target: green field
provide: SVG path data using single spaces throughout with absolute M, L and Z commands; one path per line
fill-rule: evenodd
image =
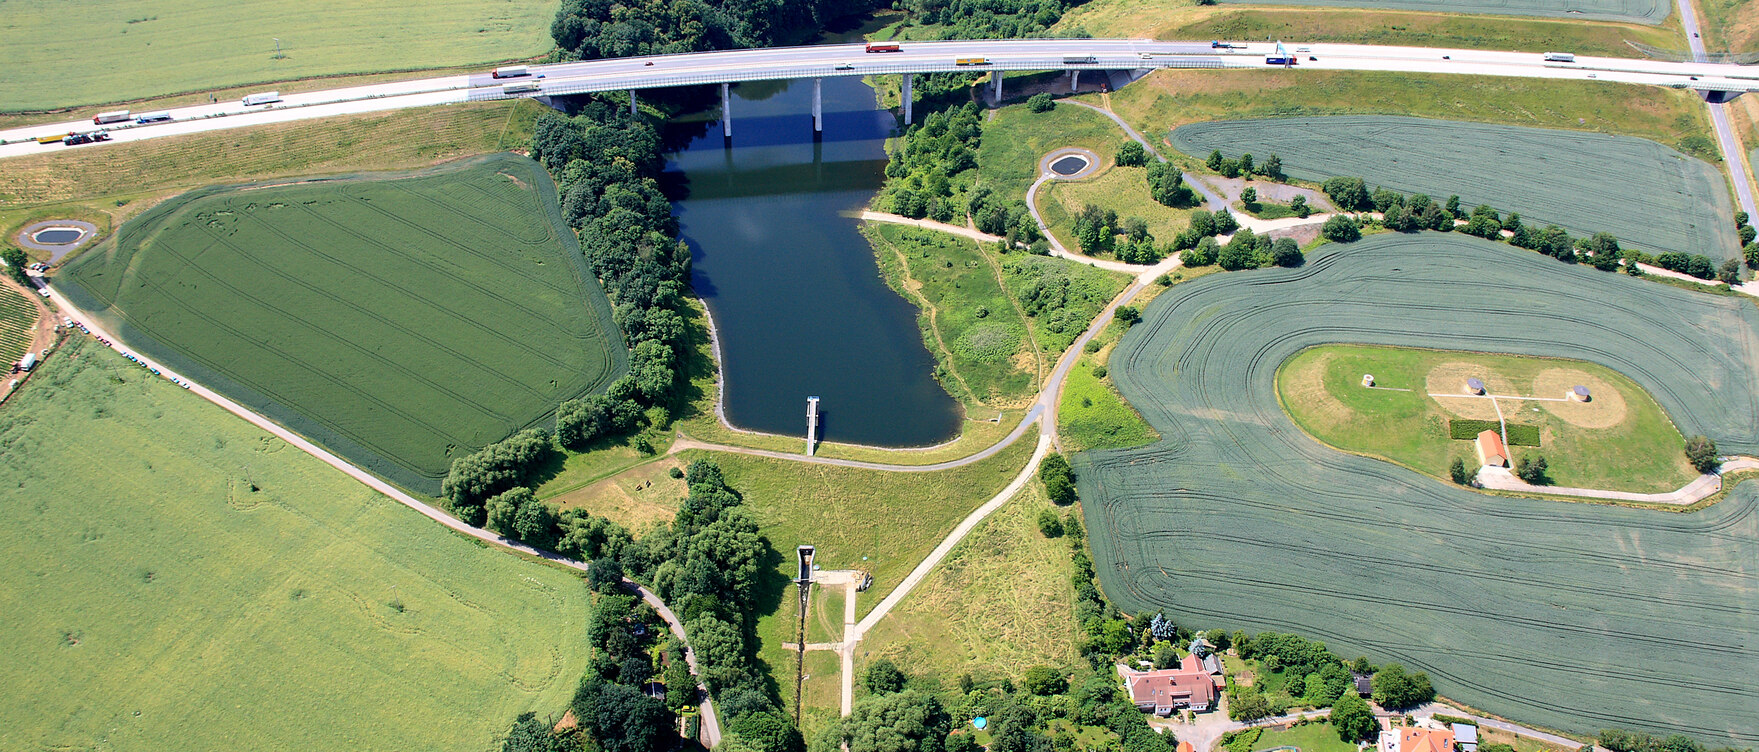
M 1152 236 L 1160 243 L 1167 243 L 1188 226 L 1193 208 L 1187 209 L 1168 207 L 1153 200 L 1148 185 L 1145 168 L 1113 166 L 1089 177 L 1072 181 L 1058 180 L 1047 183 L 1040 191 L 1039 208 L 1051 232 L 1068 248 L 1080 248 L 1073 231 L 1075 218 L 1084 207 L 1090 204 L 1114 211 L 1123 219 L 1138 218 L 1146 222 Z
M 1153 443 L 1160 437 L 1117 392 L 1109 378 L 1096 375 L 1096 368 L 1106 366 L 1113 349 L 1106 347 L 1094 353 L 1083 353 L 1069 372 L 1064 382 L 1057 409 L 1058 435 L 1064 449 L 1071 452 L 1097 449 L 1126 448 Z M 1116 340 L 1115 325 L 1094 340 Z
M 1056 354 L 1044 354 L 1029 335 L 1029 325 L 1018 305 L 1002 288 L 1002 263 L 972 240 L 937 231 L 884 223 L 866 223 L 861 230 L 872 246 L 882 275 L 893 289 L 920 309 L 917 318 L 925 344 L 938 361 L 937 378 L 948 391 L 967 406 L 1017 407 L 1036 396 L 1040 374 L 1052 365 Z
M 977 527 L 888 616 L 867 633 L 861 646 L 867 660 L 887 656 L 907 672 L 952 691 L 963 672 L 982 679 L 1019 678 L 1034 665 L 1073 666 L 1079 661 L 1070 577 L 1073 572 L 1067 538 L 1046 539 L 1036 527 L 1037 514 L 1048 509 L 1060 515 L 1068 512 L 1049 503 L 1040 484 L 1033 483 Z
M 553 45 L 547 33 L 558 4 L 553 0 L 505 2 L 486 0 L 372 0 L 365 2 L 330 0 L 293 4 L 256 0 L 221 2 L 214 0 L 117 0 L 98 7 L 71 8 L 54 0 L 15 0 L 6 7 L 7 24 L 0 28 L 0 48 L 8 49 L 10 75 L 0 82 L 0 112 L 40 110 L 96 103 L 125 102 L 189 91 L 327 75 L 420 69 L 494 62 L 541 55 Z
M 1304 267 L 1215 274 L 1175 286 L 1154 301 L 1111 358 L 1110 373 L 1122 393 L 1164 438 L 1143 448 L 1080 453 L 1073 458 L 1100 578 L 1109 597 L 1127 613 L 1159 607 L 1191 627 L 1299 632 L 1338 652 L 1425 670 L 1443 695 L 1502 716 L 1578 733 L 1619 726 L 1750 746 L 1759 741 L 1759 678 L 1745 668 L 1759 663 L 1759 484 L 1741 483 L 1716 505 L 1689 513 L 1483 495 L 1385 462 L 1332 450 L 1304 434 L 1277 404 L 1277 366 L 1309 346 L 1337 343 L 1409 346 L 1570 358 L 1594 362 L 1628 376 L 1657 400 L 1685 434 L 1707 434 L 1727 453 L 1759 452 L 1759 309 L 1749 301 L 1685 291 L 1586 269 L 1473 237 L 1383 234 L 1311 250 Z
M 1381 185 L 1410 194 L 1426 193 L 1438 198 L 1458 194 L 1464 208 L 1486 203 L 1503 212 L 1519 212 L 1527 225 L 1556 224 L 1578 235 L 1610 231 L 1623 243 L 1649 252 L 1678 251 L 1722 259 L 1740 256 L 1725 179 L 1715 167 L 1651 141 L 1610 135 L 1413 118 L 1343 116 L 1339 117 L 1228 121 L 1185 125 L 1172 132 L 1172 143 L 1184 154 L 1202 156 L 1217 148 L 1231 158 L 1243 153 L 1280 155 L 1288 176 L 1317 181 L 1337 175 L 1363 177 L 1370 186 Z
M 1660 24 L 1670 15 L 1673 5 L 1667 0 L 1222 0 L 1226 3 L 1291 6 L 1334 6 L 1396 10 L 1439 11 L 1451 13 L 1485 14 L 1599 20 L 1649 24 Z
M 0 572 L 0 645 L 0 748 L 135 750 L 491 749 L 516 713 L 559 713 L 585 669 L 586 588 L 574 577 L 462 538 L 237 418 L 81 337 L 57 354 L 0 415 L 0 552 L 16 564 Z
M 560 401 L 603 388 L 626 370 L 626 354 L 606 300 L 561 219 L 549 177 L 534 161 L 500 153 L 421 172 L 204 189 L 157 206 L 69 265 L 57 281 L 80 308 L 99 314 L 130 345 L 319 442 L 356 464 L 413 489 L 435 494 L 451 460 L 527 426 L 543 424 Z
M 24 224 L 44 218 L 74 218 L 92 221 L 105 231 L 177 192 L 219 183 L 266 179 L 274 177 L 427 167 L 445 159 L 502 151 L 526 144 L 541 104 L 521 100 L 361 114 L 147 140 L 126 146 L 81 152 L 59 152 L 8 159 L 0 177 L 0 228 L 8 239 Z
M 1117 149 L 1130 139 L 1117 125 L 1101 114 L 1079 106 L 1063 105 L 1045 113 L 1032 113 L 1025 106 L 1015 105 L 995 111 L 992 118 L 983 123 L 983 138 L 977 154 L 979 178 L 1004 197 L 1024 199 L 1026 190 L 1040 175 L 1039 162 L 1049 151 L 1064 147 L 1081 147 L 1089 149 L 1101 158 L 1100 170 L 1110 166 Z
M 1335 727 L 1328 723 L 1318 722 L 1284 729 L 1267 728 L 1252 747 L 1253 750 L 1270 750 L 1285 747 L 1294 747 L 1300 752 L 1355 752 L 1357 748 L 1355 744 L 1342 741 Z
M 0 364 L 16 363 L 26 353 L 32 342 L 38 311 L 33 303 L 12 287 L 0 284 Z
M 1542 435 L 1541 447 L 1513 447 L 1512 462 L 1522 457 L 1544 456 L 1555 485 L 1646 493 L 1674 491 L 1699 475 L 1684 458 L 1683 439 L 1654 400 L 1633 382 L 1610 369 L 1588 362 L 1479 353 L 1327 344 L 1294 355 L 1278 369 L 1277 388 L 1279 399 L 1297 425 L 1324 443 L 1348 451 L 1384 458 L 1438 478 L 1447 478 L 1450 460 L 1460 458 L 1473 470 L 1479 464 L 1472 441 L 1450 439 L 1448 420 L 1496 420 L 1499 408 L 1510 425 L 1538 426 Z M 1484 380 L 1491 393 L 1545 398 L 1540 400 L 1489 400 L 1428 396 L 1462 393 L 1461 375 L 1467 372 Z M 1593 399 L 1587 403 L 1553 401 L 1575 384 L 1589 386 Z M 1375 389 L 1361 385 L 1362 374 L 1375 376 Z

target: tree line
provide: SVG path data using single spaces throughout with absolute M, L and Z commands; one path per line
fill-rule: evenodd
M 1406 195 L 1380 186 L 1369 192 L 1365 181 L 1358 177 L 1334 177 L 1323 182 L 1321 188 L 1342 211 L 1381 213 L 1381 219 L 1333 217 L 1322 231 L 1327 238 L 1344 243 L 1357 238 L 1362 223 L 1376 223 L 1393 231 L 1409 233 L 1424 230 L 1444 232 L 1458 231 L 1537 252 L 1567 263 L 1585 263 L 1603 271 L 1619 271 L 1638 277 L 1643 273 L 1639 262 L 1705 279 L 1734 283 L 1740 282 L 1740 260 L 1730 259 L 1719 265 L 1705 255 L 1674 252 L 1650 254 L 1634 249 L 1622 248 L 1614 234 L 1600 232 L 1578 239 L 1554 224 L 1537 229 L 1524 223 L 1518 213 L 1503 215 L 1489 205 L 1480 205 L 1467 212 L 1456 194 L 1440 202 L 1425 194 Z M 1736 213 L 1736 232 L 1745 247 L 1743 253 L 1750 266 L 1759 263 L 1759 243 L 1752 242 L 1756 231 L 1748 224 L 1745 212 Z M 1346 221 L 1356 227 L 1343 227 Z
M 645 583 L 670 605 L 684 627 L 699 664 L 701 681 L 713 697 L 724 728 L 722 743 L 739 752 L 802 752 L 805 744 L 789 716 L 782 712 L 777 690 L 756 658 L 756 604 L 780 591 L 764 578 L 778 578 L 779 557 L 715 462 L 695 461 L 683 472 L 689 494 L 671 523 L 633 541 L 624 533 L 596 550 L 586 577 L 594 599 L 585 634 L 593 656 L 569 706 L 576 728 L 555 731 L 529 714 L 516 720 L 504 743 L 504 750 L 663 752 L 679 745 L 677 714 L 689 712 L 697 703 L 696 681 L 688 671 L 683 644 L 667 634 L 665 625 L 650 607 L 625 588 L 624 578 Z M 657 685 L 664 690 L 651 697 L 646 690 Z
M 798 40 L 821 29 L 829 21 L 880 6 L 872 0 L 691 0 L 563 0 L 549 30 L 563 60 L 582 60 L 768 46 Z

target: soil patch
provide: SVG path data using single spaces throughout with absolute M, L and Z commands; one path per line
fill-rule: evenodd
M 1489 394 L 1504 395 L 1518 393 L 1513 384 L 1506 378 L 1479 365 L 1458 361 L 1449 361 L 1436 366 L 1427 376 L 1425 388 L 1428 394 L 1457 395 L 1461 397 L 1433 397 L 1447 411 L 1464 418 L 1483 420 L 1496 420 L 1499 416 L 1497 407 L 1490 399 L 1468 398 L 1466 379 L 1476 377 L 1483 381 Z M 1521 408 L 1522 400 L 1498 400 L 1505 415 Z
M 1550 412 L 1570 424 L 1586 428 L 1608 428 L 1624 423 L 1628 410 L 1623 396 L 1612 384 L 1578 369 L 1555 368 L 1542 371 L 1534 377 L 1534 397 L 1566 397 L 1575 385 L 1587 386 L 1592 400 L 1586 403 L 1573 401 L 1540 403 Z

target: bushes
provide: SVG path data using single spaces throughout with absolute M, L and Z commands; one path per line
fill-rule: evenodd
M 1076 500 L 1076 491 L 1074 485 L 1075 476 L 1071 467 L 1065 458 L 1059 453 L 1049 453 L 1039 466 L 1039 478 L 1046 486 L 1047 495 L 1052 502 L 1061 505 L 1069 504 Z
M 525 483 L 537 464 L 548 458 L 552 450 L 550 434 L 540 429 L 528 429 L 475 453 L 454 460 L 447 477 L 442 484 L 442 493 L 452 511 L 470 525 L 481 525 L 484 517 L 482 510 L 484 501 L 492 496 Z
M 1714 473 L 1720 465 L 1717 448 L 1714 441 L 1703 435 L 1695 435 L 1686 440 L 1684 451 L 1689 462 L 1701 473 Z
M 1502 423 L 1490 420 L 1460 419 L 1449 419 L 1450 438 L 1457 440 L 1474 440 L 1481 432 L 1488 430 L 1501 432 Z M 1508 444 L 1516 446 L 1540 446 L 1540 430 L 1538 426 L 1515 424 L 1507 424 L 1508 436 Z
M 1049 93 L 1042 92 L 1028 97 L 1027 106 L 1028 110 L 1033 113 L 1043 113 L 1051 111 L 1056 107 L 1056 103 Z
M 1116 153 L 1114 161 L 1118 166 L 1133 167 L 1140 167 L 1146 165 L 1148 159 L 1146 149 L 1138 141 L 1130 140 L 1120 147 Z
M 1151 196 L 1156 202 L 1170 207 L 1183 208 L 1193 206 L 1198 203 L 1196 194 L 1190 187 L 1184 184 L 1182 172 L 1176 167 L 1168 163 L 1156 162 L 1147 166 L 1147 179 Z M 1141 152 L 1141 146 L 1133 141 L 1126 146 L 1135 146 Z M 1120 149 L 1120 165 L 1124 154 Z
M 1341 214 L 1330 217 L 1321 228 L 1321 235 L 1332 242 L 1353 242 L 1361 238 L 1360 226 L 1351 218 Z
M 1390 664 L 1374 674 L 1371 681 L 1373 698 L 1376 703 L 1390 709 L 1399 710 L 1415 707 L 1434 700 L 1435 692 L 1425 672 L 1407 674 L 1400 664 Z

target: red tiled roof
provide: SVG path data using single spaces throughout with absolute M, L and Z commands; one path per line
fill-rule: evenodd
M 1442 730 L 1405 727 L 1400 729 L 1400 735 L 1398 752 L 1453 752 L 1454 736 L 1452 730 Z
M 1130 673 L 1126 679 L 1133 703 L 1140 706 L 1149 705 L 1159 708 L 1172 707 L 1184 705 L 1207 707 L 1213 705 L 1216 692 L 1214 681 L 1210 675 L 1202 669 L 1200 660 L 1187 656 L 1180 668 Z

